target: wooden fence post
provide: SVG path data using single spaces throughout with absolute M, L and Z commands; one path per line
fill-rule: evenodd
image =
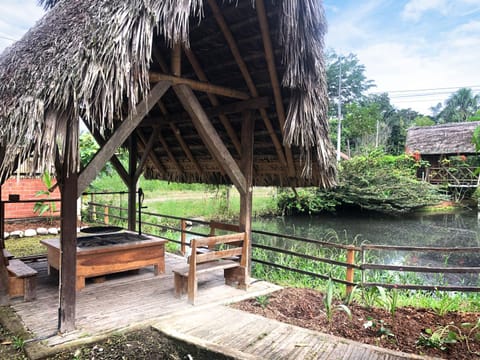
M 347 249 L 347 263 L 351 265 L 354 265 L 355 261 L 355 248 L 353 245 L 349 245 Z M 346 272 L 346 281 L 353 283 L 354 279 L 354 268 L 352 267 L 347 267 Z M 346 296 L 350 295 L 353 289 L 353 285 L 346 285 Z
M 109 224 L 109 206 L 107 205 L 105 205 L 104 210 L 104 224 L 107 225 Z
M 183 256 L 184 255 L 186 254 L 186 223 L 185 219 L 182 219 L 181 222 L 181 248 L 180 250 Z

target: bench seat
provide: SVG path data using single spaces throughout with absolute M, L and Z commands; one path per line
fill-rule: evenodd
M 9 294 L 11 298 L 16 297 L 23 296 L 25 301 L 30 301 L 36 299 L 36 279 L 37 271 L 33 269 L 22 261 L 18 259 L 9 260 L 7 268 L 9 276 Z
M 174 274 L 174 295 L 178 298 L 185 294 L 188 294 L 188 302 L 194 305 L 197 288 L 197 275 L 214 271 L 223 270 L 226 285 L 236 285 L 240 288 L 247 289 L 246 248 L 248 241 L 246 233 L 237 233 L 232 235 L 214 236 L 204 238 L 192 239 L 191 244 L 191 254 L 188 259 L 188 265 L 173 270 Z

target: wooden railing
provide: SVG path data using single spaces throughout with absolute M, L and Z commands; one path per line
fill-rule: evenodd
M 252 230 L 252 238 L 254 253 L 252 257 L 252 262 L 266 266 L 325 280 L 330 278 L 335 282 L 345 285 L 348 294 L 355 286 L 368 287 L 381 286 L 387 288 L 412 289 L 416 290 L 480 292 L 479 284 L 470 286 L 439 283 L 422 284 L 379 281 L 372 281 L 371 272 L 377 272 L 400 274 L 404 273 L 429 274 L 440 276 L 451 274 L 480 274 L 480 266 L 442 266 L 402 264 L 383 264 L 372 262 L 372 256 L 368 253 L 386 253 L 391 254 L 395 251 L 408 254 L 434 253 L 446 256 L 453 254 L 468 254 L 473 257 L 480 259 L 480 247 L 431 247 L 399 246 L 364 244 L 359 246 L 340 244 L 320 240 L 256 230 Z M 162 218 L 178 221 L 178 226 L 156 224 L 151 220 L 144 221 L 142 225 L 145 229 L 148 225 L 153 229 L 158 229 L 153 235 L 164 238 L 178 245 L 181 253 L 185 254 L 188 246 L 187 235 L 198 236 L 215 236 L 217 231 L 230 232 L 239 232 L 238 225 L 158 214 L 150 212 L 144 212 L 145 217 Z M 259 259 L 255 255 L 255 249 L 273 254 L 273 258 L 280 255 L 292 258 L 300 258 L 310 262 L 327 264 L 344 270 L 345 277 L 334 277 L 327 273 L 317 273 L 306 268 L 298 267 L 272 260 Z M 336 251 L 336 257 L 316 256 L 311 254 L 277 246 L 268 245 L 258 240 L 262 237 L 283 239 L 294 244 L 309 244 L 315 248 L 322 249 L 331 249 Z M 126 222 L 126 219 L 111 214 L 120 208 L 106 205 L 110 208 L 109 215 L 110 219 L 118 218 Z M 190 230 L 192 225 L 202 225 L 206 227 L 206 231 L 202 233 Z M 163 235 L 167 229 L 179 236 L 169 236 Z M 346 261 L 342 261 L 338 259 L 343 251 Z M 123 209 L 123 213 L 128 213 Z M 98 208 L 100 204 L 96 204 Z
M 427 167 L 425 174 L 425 180 L 433 184 L 444 185 L 448 185 L 452 187 L 478 187 L 480 179 L 479 174 L 476 172 L 477 168 L 473 167 L 462 166 L 456 167 L 443 166 L 441 167 Z

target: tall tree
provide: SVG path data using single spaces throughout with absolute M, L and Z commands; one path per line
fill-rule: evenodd
M 332 50 L 328 50 L 326 54 L 327 70 L 326 69 L 327 77 L 328 92 L 330 104 L 330 115 L 335 115 L 337 111 L 337 107 L 339 96 L 339 81 L 341 84 L 341 91 L 340 98 L 342 105 L 342 112 L 344 112 L 346 105 L 355 102 L 359 102 L 365 98 L 365 92 L 369 89 L 375 86 L 374 81 L 366 79 L 365 70 L 365 66 L 361 64 L 356 55 L 351 53 L 345 56 L 337 54 Z
M 462 122 L 467 121 L 470 117 L 474 116 L 476 112 L 479 108 L 480 99 L 479 95 L 474 95 L 470 88 L 461 88 L 450 96 L 446 101 L 444 109 L 441 111 L 440 116 L 441 121 L 446 123 L 451 122 Z

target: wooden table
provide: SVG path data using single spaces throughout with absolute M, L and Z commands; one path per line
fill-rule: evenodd
M 76 289 L 79 290 L 85 287 L 85 278 L 94 277 L 125 271 L 139 269 L 144 267 L 154 265 L 154 275 L 165 272 L 165 251 L 164 247 L 166 240 L 147 235 L 142 235 L 138 238 L 138 234 L 128 231 L 120 233 L 96 235 L 79 238 L 83 242 L 91 240 L 93 245 L 87 247 L 77 246 L 76 275 Z M 60 271 L 60 238 L 40 240 L 47 248 L 48 270 L 50 275 L 52 268 Z M 106 242 L 113 236 L 125 238 L 124 242 L 97 246 L 93 241 Z

